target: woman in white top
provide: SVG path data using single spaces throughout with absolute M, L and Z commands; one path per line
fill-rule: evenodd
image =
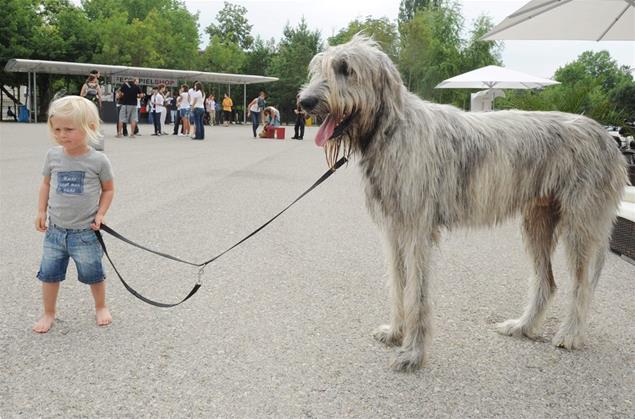
M 151 100 L 154 110 L 154 116 L 155 135 L 164 135 L 164 130 L 166 115 L 166 109 L 164 105 L 165 100 L 163 95 L 165 91 L 165 84 L 160 84 L 157 90 L 151 98 Z
M 178 101 L 179 117 L 181 118 L 183 127 L 183 134 L 177 134 L 180 136 L 188 136 L 190 132 L 189 113 L 190 115 L 190 105 L 188 91 L 188 87 L 185 83 L 181 87 Z
M 190 94 L 190 103 L 192 107 L 192 111 L 194 112 L 195 129 L 195 133 L 194 140 L 204 140 L 204 130 L 203 119 L 205 112 L 205 98 L 204 93 L 200 82 L 195 82 L 193 91 Z
M 248 108 L 248 113 L 247 115 L 248 119 L 251 115 L 252 121 L 253 137 L 256 138 L 257 130 L 259 126 L 261 119 L 261 113 L 266 105 L 266 95 L 264 91 L 260 91 L 259 96 L 255 98 L 249 103 Z

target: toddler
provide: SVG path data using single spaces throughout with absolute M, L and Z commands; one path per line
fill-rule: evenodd
M 42 260 L 37 277 L 42 283 L 44 314 L 33 327 L 34 332 L 45 333 L 52 327 L 55 318 L 57 297 L 60 283 L 65 278 L 69 257 L 74 260 L 80 282 L 90 285 L 95 304 L 97 325 L 104 326 L 112 323 L 112 317 L 105 303 L 105 275 L 102 263 L 103 252 L 93 230 L 98 230 L 114 196 L 113 174 L 110 162 L 106 156 L 90 147 L 88 143 L 98 140 L 100 122 L 97 108 L 88 100 L 79 96 L 66 96 L 51 103 L 48 114 L 48 127 L 58 145 L 48 151 L 42 173 L 44 177 L 39 191 L 38 212 L 35 223 L 36 230 L 45 233 Z

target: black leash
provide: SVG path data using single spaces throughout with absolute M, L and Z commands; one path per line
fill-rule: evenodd
M 205 267 L 244 242 L 255 235 L 263 229 L 286 211 L 293 205 L 322 183 L 344 164 L 348 161 L 346 157 L 342 157 L 310 187 L 292 202 L 268 221 L 245 237 L 221 253 L 202 263 L 195 263 L 164 253 L 145 247 L 128 239 L 106 225 L 102 223 L 101 230 L 95 231 L 96 235 L 107 258 L 125 288 L 133 295 L 142 301 L 154 306 L 167 308 L 176 306 L 186 301 L 190 298 L 198 291 L 202 284 L 202 278 Z M 111 259 L 100 231 L 102 231 L 107 233 L 133 246 L 165 258 L 200 268 L 198 272 L 198 278 L 197 282 L 187 296 L 177 303 L 165 303 L 154 301 L 142 295 L 127 284 Z

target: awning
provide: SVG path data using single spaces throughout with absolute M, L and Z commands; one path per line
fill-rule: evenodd
M 12 72 L 44 73 L 87 76 L 91 70 L 98 70 L 104 76 L 125 76 L 144 78 L 160 78 L 228 84 L 246 84 L 267 83 L 277 81 L 279 78 L 254 75 L 223 73 L 205 72 L 189 70 L 179 70 L 98 64 L 24 59 L 10 59 L 5 66 L 5 71 Z

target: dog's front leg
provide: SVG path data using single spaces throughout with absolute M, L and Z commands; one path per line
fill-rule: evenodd
M 390 324 L 385 324 L 380 326 L 374 331 L 373 335 L 376 340 L 389 346 L 401 346 L 403 337 L 403 324 L 404 318 L 403 297 L 403 293 L 405 285 L 405 269 L 403 253 L 400 243 L 400 239 L 397 230 L 391 226 L 386 228 L 384 235 L 384 241 L 386 258 L 389 272 L 389 282 L 391 305 L 391 313 Z
M 430 232 L 423 232 L 414 229 L 404 234 L 408 235 L 403 247 L 406 281 L 403 294 L 404 314 L 403 333 L 404 335 L 402 345 L 392 365 L 393 370 L 411 372 L 417 370 L 422 366 L 425 360 L 426 350 L 430 341 L 431 325 L 431 313 L 428 278 L 428 269 L 432 237 Z

